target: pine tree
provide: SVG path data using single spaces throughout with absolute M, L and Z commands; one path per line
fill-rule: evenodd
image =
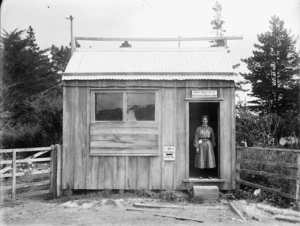
M 54 63 L 60 60 L 50 60 L 49 55 L 50 49 L 41 50 L 36 43 L 34 30 L 30 26 L 27 31 L 23 30 L 15 30 L 9 33 L 5 31 L 1 40 L 3 55 L 3 70 L 1 75 L 3 80 L 0 117 L 1 121 L 0 134 L 3 134 L 0 146 L 7 148 L 28 147 L 49 145 L 59 141 L 61 139 L 62 117 L 62 101 L 61 74 L 58 73 L 58 69 Z
M 269 113 L 274 113 L 283 114 L 290 110 L 297 111 L 297 94 L 299 90 L 299 81 L 293 80 L 293 76 L 299 73 L 300 64 L 299 57 L 299 53 L 296 52 L 295 47 L 296 41 L 284 27 L 284 22 L 276 16 L 273 16 L 270 21 L 270 31 L 258 35 L 258 42 L 260 43 L 254 45 L 255 49 L 252 56 L 241 61 L 246 63 L 250 73 L 241 73 L 245 79 L 251 82 L 252 86 L 252 95 L 258 99 L 250 102 L 257 104 L 253 108 L 266 111 Z
M 4 63 L 3 72 L 3 87 L 4 85 L 3 96 L 4 100 L 3 105 L 3 110 L 10 112 L 11 118 L 11 122 L 15 121 L 21 123 L 27 123 L 32 120 L 34 120 L 31 116 L 31 109 L 28 103 L 42 92 L 57 85 L 57 79 L 52 66 L 47 55 L 49 51 L 48 49 L 40 50 L 36 43 L 35 36 L 33 29 L 30 26 L 25 37 L 24 36 L 24 30 L 20 31 L 16 30 L 10 33 L 4 32 L 4 37 L 1 39 L 4 47 L 3 52 L 3 59 Z
M 214 19 L 212 20 L 210 24 L 213 26 L 213 30 L 216 32 L 216 36 L 218 37 L 222 37 L 226 31 L 227 30 L 223 29 L 223 25 L 225 22 L 222 18 L 222 6 L 218 0 L 215 2 L 215 6 L 211 9 L 213 9 L 215 13 Z M 211 47 L 214 47 L 225 46 L 225 44 L 224 40 L 215 40 L 210 42 L 214 44 L 212 44 Z

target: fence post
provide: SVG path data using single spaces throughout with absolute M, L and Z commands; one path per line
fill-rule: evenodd
M 296 189 L 296 201 L 297 209 L 300 210 L 300 154 L 298 151 L 297 156 L 297 170 L 298 170 L 297 174 Z
M 236 149 L 237 158 L 236 161 L 236 181 L 237 179 L 236 185 L 236 189 L 239 190 L 240 190 L 240 182 L 237 180 L 240 180 L 240 169 L 241 157 L 242 149 L 238 147 Z
M 12 166 L 12 199 L 15 199 L 16 193 L 16 150 L 13 150 Z
M 56 184 L 55 175 L 56 177 L 55 172 L 55 167 L 56 169 L 55 165 L 56 159 L 55 146 L 53 145 L 51 145 L 51 156 L 50 173 L 50 184 L 49 193 L 53 195 L 54 198 L 55 196 L 55 182 Z
M 56 196 L 59 197 L 61 196 L 62 187 L 61 184 L 62 166 L 62 159 L 61 154 L 62 156 L 61 150 L 61 146 L 58 144 L 56 144 L 56 153 L 57 159 L 56 163 L 57 165 L 56 170 L 57 168 L 56 175 Z

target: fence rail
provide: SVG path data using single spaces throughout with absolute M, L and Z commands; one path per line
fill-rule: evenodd
M 300 200 L 300 150 L 290 149 L 269 148 L 253 147 L 237 147 L 237 156 L 236 175 L 237 189 L 240 189 L 240 184 L 242 184 L 256 188 L 257 188 L 295 200 L 299 202 Z M 275 178 L 293 181 L 295 181 L 295 194 L 290 194 L 277 189 L 271 188 L 241 179 L 241 172 L 245 172 L 254 175 L 259 175 L 263 176 L 267 178 Z M 255 170 L 243 167 L 243 168 L 240 167 L 246 163 L 253 165 L 254 164 L 264 165 L 263 169 L 267 166 L 276 167 L 284 167 L 287 169 L 294 170 L 294 175 L 288 175 L 277 173 L 272 172 L 272 173 L 261 170 Z
M 61 195 L 61 146 L 57 144 L 58 145 L 52 145 L 49 147 L 29 148 L 13 149 L 0 149 L 0 154 L 8 153 L 12 153 L 12 158 L 8 160 L 1 160 L 0 165 L 9 165 L 0 170 L 0 178 L 12 178 L 12 186 L 1 186 L 1 190 L 11 190 L 12 199 L 15 199 L 16 195 L 16 188 L 24 188 L 34 186 L 50 185 L 49 191 L 53 196 L 58 197 Z M 17 172 L 17 164 L 22 163 L 26 163 L 30 164 L 36 162 L 50 162 L 50 169 L 38 170 L 29 170 L 22 172 Z M 44 181 L 35 182 L 19 184 L 16 183 L 18 177 L 25 175 L 30 175 L 45 174 L 50 172 L 50 180 Z M 38 152 L 24 159 L 17 159 L 17 154 L 23 152 Z M 51 157 L 36 158 L 50 151 Z M 10 173 L 7 171 L 11 171 Z

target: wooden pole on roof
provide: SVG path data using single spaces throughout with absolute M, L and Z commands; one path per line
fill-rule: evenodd
M 241 36 L 224 36 L 220 37 L 199 37 L 181 38 L 182 37 L 176 38 L 114 38 L 94 37 L 75 37 L 76 42 L 77 41 L 81 40 L 82 41 L 125 41 L 123 40 L 129 41 L 133 41 L 152 42 L 160 42 L 173 41 L 177 42 L 186 41 L 200 41 L 219 40 L 226 40 L 224 41 L 230 40 L 234 40 L 243 39 L 243 37 Z
M 71 14 L 70 16 L 65 19 L 69 19 L 70 20 L 71 34 L 71 54 L 72 56 L 75 50 L 75 45 L 73 33 L 73 20 L 74 18 L 72 16 Z

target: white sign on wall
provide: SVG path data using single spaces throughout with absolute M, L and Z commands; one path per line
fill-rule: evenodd
M 175 147 L 173 146 L 164 146 L 163 155 L 164 162 L 165 161 L 174 161 L 175 159 Z
M 192 98 L 217 98 L 217 90 L 192 90 Z

